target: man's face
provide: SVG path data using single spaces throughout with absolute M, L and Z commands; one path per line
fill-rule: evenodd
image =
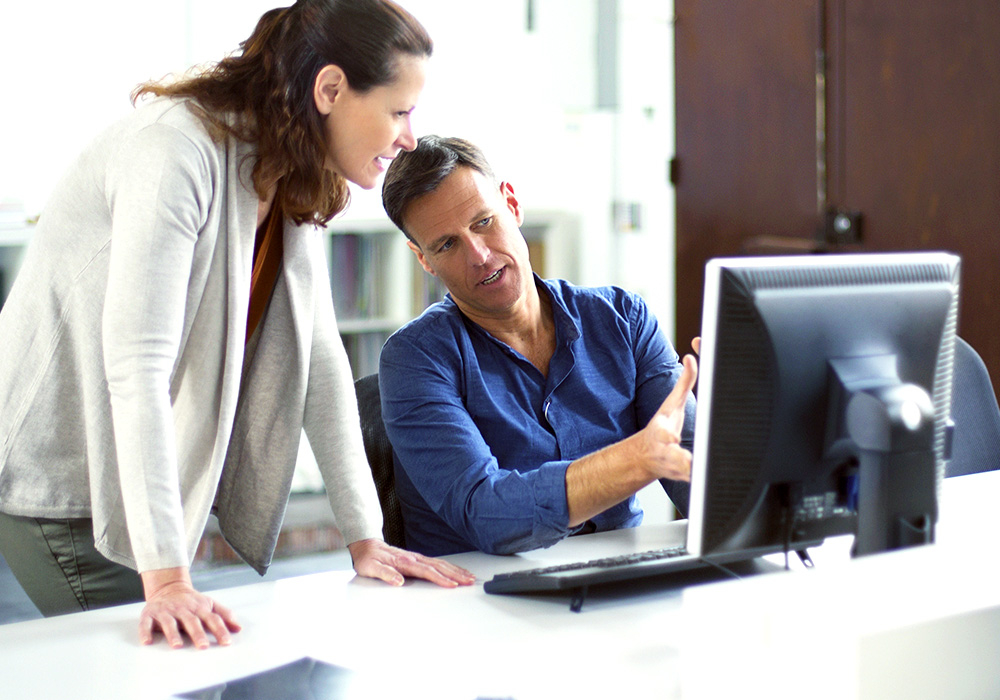
M 461 311 L 475 321 L 506 318 L 517 312 L 534 284 L 526 242 L 518 227 L 523 221 L 523 213 L 509 183 L 494 184 L 491 179 L 469 167 L 458 167 L 432 192 L 416 199 L 406 209 L 404 219 L 408 231 L 415 242 L 408 243 L 426 271 L 442 280 Z

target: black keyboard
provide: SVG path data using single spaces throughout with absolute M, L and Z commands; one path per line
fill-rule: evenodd
M 669 548 L 633 553 L 587 561 L 523 570 L 496 575 L 484 584 L 484 590 L 488 593 L 525 593 L 577 589 L 592 585 L 633 579 L 704 566 L 703 561 L 697 557 L 690 556 L 682 545 Z

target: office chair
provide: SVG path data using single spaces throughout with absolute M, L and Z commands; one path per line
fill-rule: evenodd
M 952 440 L 952 455 L 946 467 L 946 477 L 949 477 L 1000 469 L 1000 410 L 987 368 L 978 353 L 963 339 L 956 337 L 955 344 L 954 371 L 951 414 L 954 425 Z
M 383 537 L 388 544 L 399 547 L 405 546 L 401 508 L 395 490 L 393 450 L 387 436 L 382 418 L 378 377 L 377 372 L 358 379 L 355 383 L 365 450 L 373 476 L 383 515 Z

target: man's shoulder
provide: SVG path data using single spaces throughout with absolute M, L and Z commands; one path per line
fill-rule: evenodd
M 564 304 L 567 308 L 608 307 L 621 311 L 625 311 L 644 303 L 640 296 L 621 287 L 613 285 L 584 286 L 575 284 L 563 279 L 545 279 L 543 281 L 553 295 Z
M 461 316 L 457 306 L 449 298 L 429 305 L 416 317 L 401 326 L 393 335 L 421 335 L 430 329 L 439 329 L 447 327 L 456 327 L 462 325 Z
M 387 340 L 383 351 L 406 348 L 437 348 L 454 343 L 456 335 L 466 333 L 460 312 L 455 304 L 449 300 L 431 304 L 418 316 L 397 329 Z

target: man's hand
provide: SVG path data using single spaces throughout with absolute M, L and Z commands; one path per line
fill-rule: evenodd
M 162 631 L 168 644 L 173 648 L 184 647 L 182 633 L 186 634 L 197 649 L 208 649 L 209 642 L 206 630 L 214 635 L 219 645 L 226 646 L 232 643 L 230 634 L 240 631 L 241 627 L 236 621 L 231 611 L 193 588 L 187 567 L 146 571 L 141 574 L 146 600 L 139 622 L 139 640 L 144 645 L 152 644 L 156 630 Z
M 697 378 L 697 364 L 693 356 L 687 355 L 682 360 L 683 372 L 675 386 L 645 428 L 623 440 L 572 462 L 566 470 L 566 488 L 570 527 L 575 527 L 627 498 L 657 479 L 690 481 L 691 452 L 680 445 L 685 416 L 685 404 Z
M 379 579 L 395 586 L 403 585 L 405 576 L 425 579 L 442 587 L 453 588 L 462 585 L 471 585 L 475 580 L 475 576 L 470 572 L 441 559 L 433 558 L 391 546 L 379 539 L 367 539 L 348 544 L 355 571 L 361 576 Z
M 680 445 L 685 416 L 685 405 L 697 379 L 697 364 L 693 356 L 687 355 L 682 359 L 684 369 L 677 383 L 645 428 L 644 442 L 646 447 L 646 456 L 655 478 L 665 478 L 673 480 L 690 481 L 691 453 Z

